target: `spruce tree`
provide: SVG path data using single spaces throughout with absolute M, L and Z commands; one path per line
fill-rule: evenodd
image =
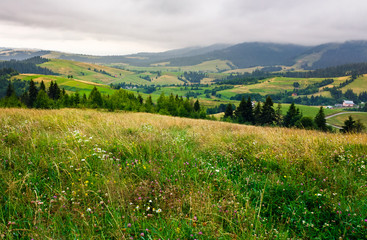
M 200 105 L 199 100 L 196 100 L 195 104 L 194 105 L 194 111 L 196 112 L 200 112 L 201 108 Z
M 231 103 L 228 103 L 226 107 L 225 114 L 224 112 L 224 117 L 225 119 L 229 118 L 233 118 L 233 108 Z
M 253 106 L 252 102 L 251 97 L 248 97 L 248 99 L 245 106 L 244 113 L 243 118 L 244 116 L 244 121 L 247 122 L 253 123 L 254 121 L 254 113 Z
M 6 92 L 6 97 L 8 98 L 12 96 L 14 94 L 15 96 L 15 91 L 13 86 L 11 82 L 9 82 Z
M 283 125 L 286 127 L 291 127 L 295 126 L 297 121 L 298 121 L 302 118 L 302 114 L 300 112 L 299 108 L 296 108 L 294 103 L 292 103 L 289 108 L 287 112 L 287 113 L 284 118 Z
M 324 111 L 322 106 L 321 106 L 318 113 L 317 114 L 314 120 L 315 123 L 318 129 L 323 131 L 327 131 L 326 121 Z
M 273 108 L 273 104 L 272 99 L 268 96 L 261 110 L 261 114 L 260 119 L 261 124 L 266 125 L 270 125 L 274 123 L 275 119 L 275 111 Z
M 47 92 L 47 93 L 49 97 L 49 98 L 54 99 L 55 94 L 54 89 L 54 84 L 52 80 L 49 87 L 49 88 Z
M 261 104 L 262 103 L 258 102 L 254 110 L 254 120 L 253 124 L 259 125 L 260 123 L 261 125 Z
M 278 103 L 277 108 L 275 112 L 275 120 L 277 125 L 280 126 L 282 125 L 283 115 L 282 116 L 282 111 L 281 107 L 282 109 L 281 103 Z
M 35 103 L 38 94 L 38 90 L 33 80 L 33 78 L 30 82 L 28 97 L 28 102 L 27 106 L 32 108 L 34 105 L 34 101 Z
M 45 85 L 43 81 L 41 81 L 40 88 L 40 90 L 42 90 L 46 92 L 46 88 Z
M 88 99 L 89 103 L 92 108 L 96 108 L 104 106 L 103 105 L 103 100 L 101 94 L 96 87 L 94 87 L 91 92 Z
M 341 132 L 345 133 L 352 132 L 355 130 L 355 122 L 352 117 L 353 116 L 349 116 L 347 120 L 344 121 L 344 125 L 341 130 Z
M 234 114 L 237 119 L 239 123 L 244 123 L 245 121 L 245 114 L 246 102 L 243 96 L 242 99 L 239 105 L 236 109 Z

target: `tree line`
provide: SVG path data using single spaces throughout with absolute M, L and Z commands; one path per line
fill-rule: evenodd
M 145 101 L 140 94 L 135 94 L 126 90 L 120 89 L 109 95 L 105 95 L 101 94 L 97 87 L 93 88 L 88 97 L 84 94 L 82 95 L 77 92 L 69 94 L 58 86 L 57 82 L 51 81 L 50 85 L 47 89 L 43 81 L 41 82 L 39 88 L 33 80 L 30 80 L 28 90 L 18 97 L 12 82 L 9 82 L 4 97 L 0 101 L 0 107 L 22 107 L 46 109 L 52 109 L 72 107 L 77 108 L 103 108 L 110 111 L 121 110 L 142 112 L 157 113 L 167 115 L 194 118 L 207 118 L 206 109 L 201 106 L 199 100 L 193 101 L 192 99 L 171 95 L 166 97 L 163 92 L 158 99 L 156 104 L 153 103 L 151 95 Z
M 320 108 L 318 112 L 314 118 L 303 115 L 299 108 L 297 108 L 293 102 L 286 113 L 283 117 L 280 102 L 274 110 L 274 104 L 270 96 L 268 96 L 263 104 L 261 102 L 253 103 L 250 96 L 246 101 L 243 97 L 238 107 L 234 109 L 234 107 L 232 103 L 227 104 L 224 114 L 223 120 L 236 123 L 269 126 L 278 126 L 290 128 L 313 129 L 324 131 L 333 131 L 331 126 L 327 125 L 326 122 L 324 110 L 322 106 Z M 354 132 L 362 131 L 365 127 L 360 121 L 355 121 L 349 129 L 353 129 Z M 344 132 L 350 132 L 350 130 Z
M 17 60 L 13 60 L 0 62 L 0 69 L 5 68 L 10 68 L 15 70 L 20 73 L 32 73 L 36 74 L 53 75 L 57 75 L 57 74 L 50 70 L 46 68 L 44 68 L 37 66 L 37 64 L 41 64 L 49 61 L 49 60 L 38 56 L 36 57 L 31 58 L 24 60 L 19 61 Z

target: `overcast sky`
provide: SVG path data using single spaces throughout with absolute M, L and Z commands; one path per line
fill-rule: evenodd
M 363 0 L 102 0 L 0 0 L 0 47 L 36 48 L 77 53 L 114 55 L 149 51 L 154 52 L 191 46 L 203 46 L 218 43 L 237 43 L 255 41 L 302 44 L 313 45 L 328 42 L 341 42 L 347 40 L 367 40 L 367 1 Z

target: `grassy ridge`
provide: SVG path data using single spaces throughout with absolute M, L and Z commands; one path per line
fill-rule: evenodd
M 349 116 L 353 116 L 352 117 L 354 121 L 359 120 L 365 125 L 367 125 L 367 113 L 361 112 L 351 113 L 340 115 L 335 116 L 328 119 L 327 120 L 328 123 L 334 125 L 339 126 L 343 126 L 345 121 L 347 120 Z
M 3 109 L 0 114 L 0 235 L 7 239 L 31 238 L 104 239 L 118 238 L 151 239 L 230 239 L 343 238 L 362 239 L 366 237 L 367 221 L 367 194 L 365 165 L 367 148 L 367 134 L 344 135 L 298 130 L 254 127 L 218 122 L 177 118 L 141 113 L 106 113 L 89 110 L 73 110 L 69 109 L 46 111 L 15 109 Z
M 115 68 L 86 63 L 72 61 L 66 60 L 55 59 L 51 59 L 50 61 L 42 64 L 39 66 L 47 68 L 51 70 L 64 76 L 73 75 L 74 78 L 85 81 L 107 84 L 121 82 L 136 84 L 145 84 L 149 85 L 150 82 L 140 78 L 136 76 L 131 72 Z M 100 70 L 104 71 L 108 74 L 101 72 L 99 72 Z M 94 71 L 95 68 L 98 71 Z
M 111 89 L 109 86 L 92 82 L 78 80 L 65 78 L 63 77 L 47 75 L 25 74 L 21 74 L 14 77 L 13 78 L 15 79 L 19 79 L 29 81 L 33 78 L 33 81 L 38 82 L 44 81 L 45 84 L 48 89 L 49 86 L 51 81 L 56 81 L 58 85 L 61 89 L 63 88 L 68 92 L 73 92 L 73 93 L 78 91 L 81 94 L 85 94 L 88 96 L 94 87 L 95 86 L 97 87 L 99 91 L 103 94 L 108 94 L 112 95 L 115 90 Z

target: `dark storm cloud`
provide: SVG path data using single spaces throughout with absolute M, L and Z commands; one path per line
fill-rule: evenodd
M 367 8 L 367 2 L 356 0 L 279 0 L 275 1 L 271 0 L 174 0 L 106 0 L 102 1 L 46 0 L 1 0 L 0 5 L 0 45 L 11 46 L 12 42 L 21 44 L 20 39 L 34 47 L 40 47 L 45 46 L 62 50 L 78 51 L 78 46 L 83 46 L 82 52 L 99 53 L 117 53 L 137 51 L 160 50 L 195 45 L 204 45 L 218 43 L 235 43 L 247 41 L 268 41 L 307 44 L 315 44 L 332 41 L 341 41 L 353 39 L 367 39 L 367 23 L 365 15 Z

